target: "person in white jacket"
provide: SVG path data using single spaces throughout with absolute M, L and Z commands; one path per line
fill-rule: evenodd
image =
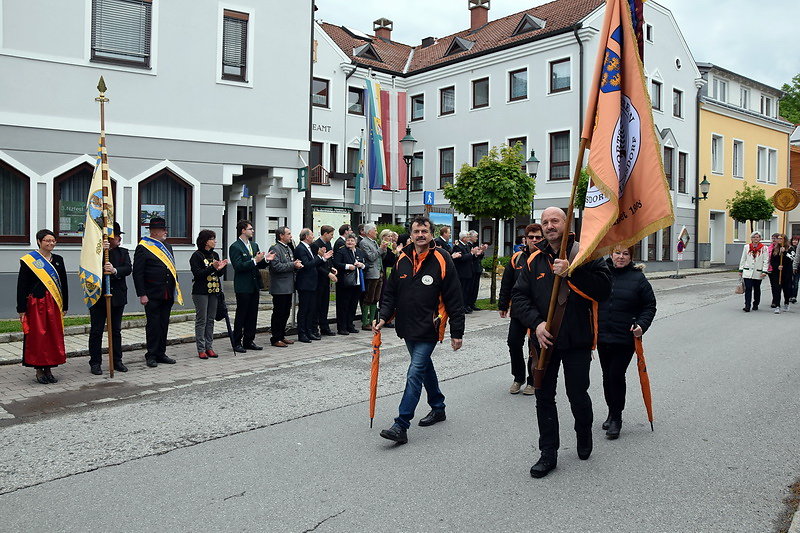
M 744 284 L 744 291 L 745 305 L 743 309 L 744 312 L 750 312 L 752 303 L 752 310 L 757 312 L 760 301 L 761 293 L 761 282 L 767 275 L 769 263 L 769 247 L 761 243 L 761 236 L 759 232 L 755 231 L 750 235 L 751 242 L 744 245 L 742 255 L 739 266 L 740 278 Z

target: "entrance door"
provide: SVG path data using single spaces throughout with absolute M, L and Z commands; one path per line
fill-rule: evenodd
M 711 263 L 725 263 L 725 217 L 724 213 L 718 213 L 712 212 L 709 216 L 709 240 L 711 251 Z
M 310 152 L 310 170 L 314 168 L 322 163 L 322 156 L 323 144 L 318 142 L 312 142 Z

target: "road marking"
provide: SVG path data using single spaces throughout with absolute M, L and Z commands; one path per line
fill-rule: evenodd
M 16 418 L 11 413 L 7 412 L 4 408 L 0 406 L 0 419 L 9 419 Z

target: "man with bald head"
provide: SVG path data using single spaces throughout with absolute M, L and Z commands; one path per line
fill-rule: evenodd
M 550 356 L 541 387 L 535 391 L 540 457 L 530 470 L 531 477 L 542 478 L 556 467 L 559 443 L 559 428 L 555 397 L 559 367 L 563 365 L 566 391 L 575 421 L 578 457 L 582 460 L 588 459 L 592 450 L 592 406 L 588 391 L 591 354 L 596 337 L 593 315 L 596 311 L 596 303 L 609 297 L 611 289 L 611 274 L 603 258 L 589 261 L 567 274 L 571 262 L 580 248 L 573 234 L 567 234 L 566 215 L 559 207 L 548 207 L 542 214 L 541 224 L 545 238 L 537 243 L 529 256 L 526 269 L 521 272 L 512 291 L 512 306 L 514 317 L 536 334 L 531 339 L 535 350 L 547 345 Z M 555 275 L 562 277 L 558 299 L 560 310 L 556 310 L 556 319 L 561 314 L 560 327 L 556 329 L 557 319 L 548 332 L 546 322 Z M 567 238 L 567 259 L 558 259 L 562 238 Z

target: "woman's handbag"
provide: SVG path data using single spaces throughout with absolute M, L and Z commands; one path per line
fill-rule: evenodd
M 739 282 L 735 289 L 735 294 L 743 294 L 744 292 L 744 284 L 743 280 L 739 280 Z

